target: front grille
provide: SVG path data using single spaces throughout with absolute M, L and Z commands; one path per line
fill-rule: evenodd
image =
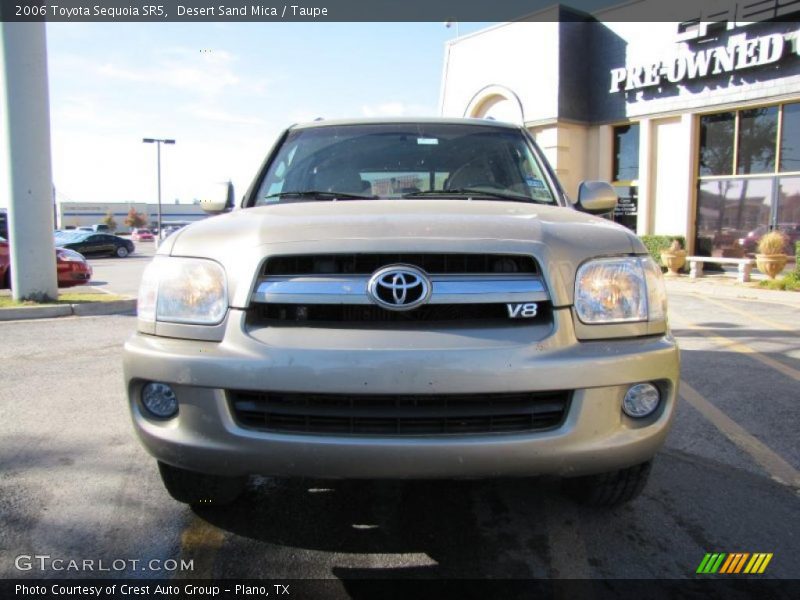
M 415 266 L 430 274 L 505 274 L 510 273 L 539 274 L 538 264 L 532 257 L 523 255 L 417 253 L 387 253 L 371 254 L 337 254 L 274 256 L 267 259 L 262 272 L 262 276 L 279 275 L 326 275 L 353 274 L 370 275 L 382 267 L 395 264 L 405 264 Z
M 256 304 L 251 310 L 251 323 L 263 325 L 287 325 L 351 323 L 390 323 L 411 324 L 416 323 L 437 324 L 458 323 L 463 326 L 471 322 L 477 324 L 510 326 L 549 323 L 552 319 L 550 304 L 546 302 L 538 302 L 537 317 L 509 319 L 507 306 L 503 304 L 453 304 L 427 305 L 408 311 L 390 311 L 375 305 L 277 304 Z
M 445 395 L 375 395 L 313 394 L 272 392 L 228 391 L 228 397 L 235 420 L 243 427 L 270 432 L 342 435 L 420 436 L 528 432 L 555 429 L 562 424 L 568 411 L 570 396 L 568 391 L 515 393 Z

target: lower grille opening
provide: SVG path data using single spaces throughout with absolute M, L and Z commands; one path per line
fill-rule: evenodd
M 537 315 L 532 318 L 510 318 L 506 304 L 447 304 L 427 305 L 408 311 L 391 311 L 376 305 L 338 305 L 316 304 L 310 305 L 288 304 L 257 304 L 250 309 L 251 323 L 266 325 L 279 325 L 283 324 L 295 326 L 324 323 L 335 324 L 374 323 L 456 323 L 460 324 L 469 323 L 513 326 L 552 323 L 552 311 L 549 302 L 539 302 L 537 309 Z
M 332 435 L 381 435 L 385 436 L 452 435 L 542 431 L 558 428 L 563 422 L 569 407 L 570 391 L 518 393 L 441 395 L 362 395 L 283 393 L 276 392 L 228 391 L 228 398 L 235 420 L 243 427 L 270 432 L 327 434 Z

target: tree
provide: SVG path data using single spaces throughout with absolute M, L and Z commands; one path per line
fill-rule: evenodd
M 136 211 L 135 208 L 131 207 L 124 221 L 125 225 L 131 228 L 143 228 L 147 226 L 148 220 L 146 216 Z
M 117 227 L 117 224 L 111 212 L 112 211 L 108 211 L 101 221 L 104 224 L 108 227 L 109 231 L 115 231 Z

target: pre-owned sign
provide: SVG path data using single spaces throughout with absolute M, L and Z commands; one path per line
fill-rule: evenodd
M 693 51 L 685 48 L 675 57 L 647 64 L 616 68 L 610 71 L 611 78 L 610 93 L 640 89 L 660 85 L 666 81 L 673 84 L 720 74 L 769 65 L 778 62 L 789 53 L 800 54 L 800 30 L 785 34 L 772 34 L 748 39 L 745 34 L 732 37 L 727 44 Z

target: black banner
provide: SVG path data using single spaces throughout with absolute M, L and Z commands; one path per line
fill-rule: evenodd
M 399 22 L 428 21 L 493 22 L 517 20 L 546 21 L 580 21 L 594 18 L 605 21 L 677 21 L 681 22 L 710 21 L 757 21 L 798 17 L 800 0 L 671 0 L 646 0 L 624 3 L 619 0 L 568 0 L 561 4 L 554 0 L 392 0 L 272 0 L 152 0 L 139 2 L 132 0 L 0 0 L 0 20 L 8 22 L 46 21 L 55 22 L 197 22 L 224 21 L 255 22 L 362 22 L 395 21 Z
M 307 580 L 152 580 L 75 579 L 0 580 L 0 596 L 5 600 L 29 598 L 39 600 L 64 600 L 87 599 L 110 600 L 182 600 L 191 599 L 252 600 L 265 599 L 319 600 L 338 599 L 415 600 L 424 598 L 449 599 L 524 599 L 529 600 L 566 599 L 585 600 L 626 599 L 671 600 L 687 598 L 736 600 L 741 599 L 796 599 L 800 593 L 800 580 L 775 580 L 730 576 L 681 580 L 469 580 L 352 578 Z

